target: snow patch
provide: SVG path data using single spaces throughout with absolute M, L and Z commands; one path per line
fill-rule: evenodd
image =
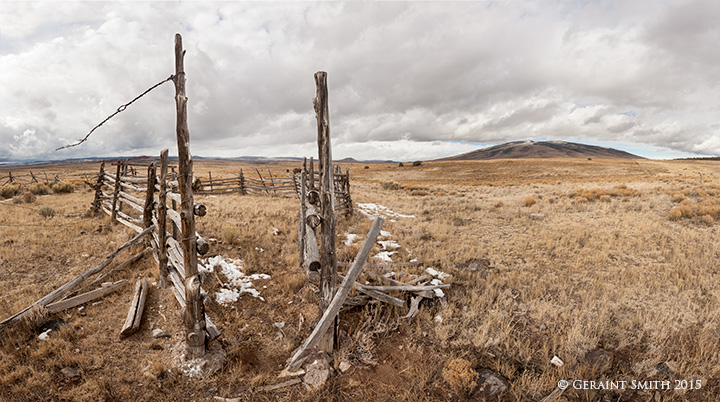
M 208 258 L 202 261 L 204 265 L 203 270 L 212 271 L 216 267 L 220 267 L 221 272 L 228 280 L 228 285 L 235 287 L 230 289 L 220 289 L 216 294 L 216 300 L 218 304 L 225 305 L 229 303 L 236 302 L 243 293 L 247 293 L 265 302 L 265 299 L 260 296 L 260 292 L 253 287 L 252 280 L 267 279 L 271 279 L 270 275 L 264 274 L 257 274 L 247 275 L 242 272 L 243 266 L 241 260 L 226 259 L 219 255 L 217 256 Z
M 400 248 L 400 245 L 394 240 L 388 240 L 384 241 L 378 241 L 377 243 L 381 245 L 383 248 L 383 250 L 394 249 Z
M 358 211 L 365 216 L 371 219 L 381 216 L 388 218 L 415 218 L 415 215 L 406 215 L 395 212 L 391 210 L 385 206 L 373 203 L 358 203 Z
M 40 334 L 38 337 L 39 340 L 46 341 L 49 339 L 49 333 L 53 330 L 51 329 L 47 329 L 47 330 Z
M 437 297 L 440 298 L 444 297 L 445 295 L 442 289 L 437 288 L 432 290 L 434 291 L 434 292 Z M 433 285 L 441 285 L 444 283 L 439 279 L 433 279 L 430 283 Z
M 450 275 L 444 272 L 440 271 L 437 270 L 431 267 L 429 267 L 424 271 L 428 274 L 434 277 L 436 277 L 440 279 L 440 280 L 444 280 L 450 277 Z
M 343 242 L 346 246 L 350 246 L 360 237 L 356 234 L 351 234 L 345 233 L 346 240 Z
M 383 251 L 374 256 L 374 258 L 377 258 L 387 262 L 393 262 L 392 258 L 391 257 L 392 255 L 397 253 L 397 251 Z

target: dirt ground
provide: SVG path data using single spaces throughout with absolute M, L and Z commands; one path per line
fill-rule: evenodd
M 216 397 L 253 401 L 377 400 L 400 401 L 484 400 L 488 387 L 478 373 L 486 369 L 507 380 L 507 389 L 486 400 L 539 401 L 553 392 L 561 379 L 571 384 L 555 401 L 720 401 L 720 306 L 718 222 L 720 218 L 720 163 L 707 161 L 583 160 L 558 159 L 454 162 L 424 162 L 421 166 L 355 163 L 339 165 L 349 169 L 355 215 L 338 220 L 337 254 L 340 262 L 352 261 L 373 221 L 367 217 L 379 208 L 387 216 L 384 240 L 397 242 L 392 262 L 431 261 L 418 266 L 383 264 L 378 257 L 384 246 L 376 244 L 360 282 L 370 279 L 369 274 L 422 275 L 430 268 L 448 275 L 443 299 L 424 300 L 415 319 L 402 319 L 409 309 L 377 304 L 342 312 L 339 359 L 351 363 L 350 370 L 335 372 L 321 390 L 309 390 L 301 384 L 267 392 L 261 387 L 283 381 L 276 377 L 317 319 L 317 294 L 298 267 L 297 233 L 298 199 L 288 197 L 225 195 L 195 197 L 209 208 L 206 216 L 197 219 L 197 232 L 212 241 L 209 256 L 241 261 L 244 274 L 267 274 L 271 278 L 252 281 L 262 299 L 243 292 L 235 303 L 219 304 L 217 296 L 231 282 L 218 266 L 208 274 L 206 311 L 224 334 L 216 341 L 228 355 L 222 370 L 206 379 L 184 376 L 174 360 L 176 346 L 183 338 L 179 308 L 170 291 L 157 286 L 158 267 L 151 255 L 109 278 L 129 281 L 122 289 L 95 302 L 51 315 L 40 313 L 22 325 L 4 333 L 0 353 L 0 401 L 211 401 Z M 11 198 L 0 202 L 0 320 L 16 313 L 76 275 L 99 262 L 134 235 L 130 228 L 110 224 L 108 216 L 86 217 L 94 193 L 82 183 L 98 172 L 99 163 L 13 168 L 13 175 L 45 171 L 75 185 L 74 193 L 41 195 L 29 202 Z M 196 160 L 196 176 L 220 178 L 260 168 L 281 176 L 300 164 L 289 162 L 256 165 L 226 161 Z M 131 301 L 135 282 L 144 277 L 151 283 L 144 321 L 139 332 L 123 339 L 118 335 Z M 583 389 L 583 381 L 626 386 L 621 389 Z M 141 246 L 123 253 L 109 269 L 141 250 Z M 165 329 L 171 337 L 153 339 L 152 329 Z M 76 368 L 78 375 L 69 379 L 62 369 Z M 42 208 L 54 209 L 54 217 L 42 217 Z M 550 363 L 555 355 L 565 363 L 560 367 Z M 360 237 L 348 247 L 348 234 Z M 46 340 L 38 338 L 52 324 Z

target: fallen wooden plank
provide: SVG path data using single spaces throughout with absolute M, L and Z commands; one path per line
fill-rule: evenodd
M 552 402 L 564 393 L 565 389 L 562 389 L 558 387 L 550 394 L 541 400 L 540 402 Z
M 396 285 L 384 286 L 364 285 L 360 284 L 358 285 L 364 289 L 368 289 L 382 291 L 398 291 L 419 292 L 429 290 L 439 289 L 443 288 L 447 288 L 451 286 L 450 284 L 428 285 L 424 286 L 416 285 L 402 285 L 400 286 Z
M 104 296 L 107 294 L 117 290 L 125 284 L 126 280 L 123 279 L 113 283 L 105 283 L 99 288 L 73 297 L 49 304 L 46 307 L 49 313 L 53 313 L 64 310 L 69 309 Z
M 144 257 L 150 250 L 150 248 L 145 248 L 143 250 L 124 262 L 117 266 L 113 268 L 90 283 L 90 285 L 94 285 L 98 283 L 102 283 L 103 280 L 115 273 L 121 271 L 130 265 L 134 263 Z
M 131 335 L 134 331 L 133 326 L 143 292 L 143 287 L 147 288 L 147 280 L 138 280 L 136 283 L 134 295 L 129 309 L 128 314 L 120 332 L 121 335 Z
M 382 217 L 376 217 L 372 226 L 352 265 L 348 271 L 345 277 L 312 333 L 294 355 L 287 367 L 288 371 L 297 371 L 306 354 L 310 349 L 315 348 L 328 329 L 334 322 L 336 316 L 339 312 L 365 262 L 385 221 Z
M 356 289 L 360 292 L 380 301 L 400 307 L 405 307 L 406 305 L 405 301 L 401 299 L 391 296 L 376 290 L 366 289 L 362 287 L 357 287 L 358 283 L 356 281 Z

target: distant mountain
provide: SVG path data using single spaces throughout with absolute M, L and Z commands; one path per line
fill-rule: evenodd
M 516 141 L 477 150 L 463 154 L 441 159 L 439 160 L 478 160 L 501 159 L 540 158 L 588 158 L 609 159 L 613 158 L 630 159 L 645 159 L 641 157 L 627 152 L 616 149 L 570 142 L 558 141 L 537 142 L 533 141 Z

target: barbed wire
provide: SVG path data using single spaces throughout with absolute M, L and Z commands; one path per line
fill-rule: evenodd
M 159 86 L 165 83 L 174 79 L 174 75 L 171 75 L 170 77 L 152 86 L 129 102 L 120 106 L 115 112 L 110 115 L 100 123 L 90 130 L 90 132 L 83 138 L 76 143 L 65 145 L 55 149 L 57 151 L 68 148 L 77 146 L 85 142 L 94 131 L 116 115 L 121 112 L 125 110 L 128 106 L 154 89 Z

